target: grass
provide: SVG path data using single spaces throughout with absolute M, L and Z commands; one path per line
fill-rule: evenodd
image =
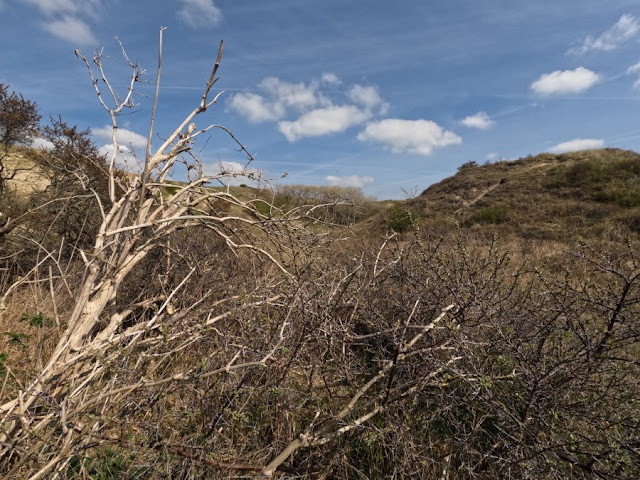
M 572 155 L 544 155 L 482 166 L 472 165 L 461 169 L 458 174 L 426 190 L 420 197 L 404 202 L 374 202 L 379 214 L 367 217 L 352 230 L 364 255 L 375 255 L 382 235 L 391 230 L 405 234 L 389 243 L 389 249 L 400 247 L 391 256 L 389 271 L 370 284 L 381 284 L 377 295 L 369 295 L 363 303 L 380 304 L 381 315 L 365 314 L 376 322 L 394 319 L 401 305 L 403 319 L 407 308 L 398 300 L 413 289 L 421 296 L 432 289 L 417 272 L 435 262 L 433 275 L 443 279 L 444 291 L 451 289 L 461 299 L 467 294 L 475 300 L 489 288 L 511 278 L 502 270 L 488 273 L 484 261 L 495 236 L 514 262 L 529 260 L 549 270 L 569 268 L 565 252 L 580 237 L 619 239 L 640 232 L 640 211 L 634 182 L 637 178 L 634 155 L 619 151 L 598 152 Z M 10 295 L 0 320 L 0 372 L 7 381 L 7 391 L 18 391 L 38 369 L 60 334 L 59 319 L 69 318 L 73 300 L 65 297 L 64 290 L 50 292 L 47 282 L 35 282 Z M 154 478 L 156 472 L 145 466 L 145 454 L 113 445 L 81 452 L 71 460 L 67 478 Z M 226 420 L 235 434 L 256 443 L 271 431 L 271 421 L 280 405 L 286 405 L 287 396 L 308 385 L 300 379 L 283 384 L 267 382 L 254 390 L 268 392 L 269 400 L 257 404 L 256 408 L 230 405 L 238 389 L 230 383 L 229 408 Z M 390 461 L 385 445 L 394 443 L 394 423 L 384 429 L 385 424 L 375 425 L 354 438 L 349 460 L 373 478 L 383 477 Z M 196 414 L 188 400 L 190 395 L 217 408 L 226 391 L 222 388 L 200 399 L 198 390 L 187 393 L 178 389 L 162 396 L 166 429 L 177 437 L 190 439 L 203 422 Z M 464 397 L 430 423 L 427 404 L 411 413 L 426 416 L 411 427 L 422 428 L 433 438 L 451 439 L 455 426 L 472 423 Z M 470 239 L 470 249 L 443 244 L 441 256 L 439 250 L 409 251 L 404 257 L 403 248 L 415 239 L 414 245 L 441 236 L 453 240 L 463 237 Z M 231 192 L 244 201 L 254 200 L 255 210 L 266 215 L 270 214 L 263 191 L 246 187 L 230 187 Z M 212 445 L 212 452 L 226 451 L 242 459 L 242 443 L 232 436 L 228 445 Z M 336 241 L 328 253 L 331 265 L 341 268 L 338 258 L 342 247 L 350 257 L 352 252 Z M 374 347 L 363 356 L 364 367 L 375 370 L 378 352 Z M 498 423 L 493 416 L 486 416 L 481 428 L 494 435 Z M 191 366 L 198 351 L 174 357 L 174 365 L 183 361 Z M 510 362 L 493 366 L 501 377 L 515 371 Z M 478 385 L 489 392 L 495 387 L 490 377 L 479 377 Z M 230 270 L 232 280 L 243 284 L 252 280 L 235 270 Z M 111 435 L 123 437 L 116 417 Z M 145 426 L 147 410 L 134 420 Z M 503 307 L 487 298 L 489 310 Z M 194 242 L 199 254 L 208 241 Z M 130 435 L 144 440 L 142 428 Z M 292 426 L 284 437 L 292 437 L 298 430 Z M 318 248 L 316 261 L 327 261 Z M 271 317 L 263 316 L 254 323 L 261 325 Z M 377 244 L 374 250 L 367 250 L 367 241 Z M 167 187 L 167 194 L 180 186 L 176 184 Z M 506 381 L 505 392 L 516 389 Z M 326 389 L 326 383 L 318 382 L 319 389 Z M 390 310 L 381 309 L 386 300 Z M 313 282 L 325 280 L 313 275 Z M 309 381 L 309 392 L 315 384 Z
M 433 231 L 448 237 L 453 230 L 450 219 L 462 230 L 468 229 L 476 235 L 489 237 L 493 235 L 527 244 L 532 241 L 572 244 L 577 238 L 596 239 L 602 237 L 617 241 L 629 235 L 636 235 L 640 230 L 640 157 L 636 152 L 614 149 L 604 149 L 561 154 L 545 153 L 512 161 L 503 161 L 482 165 L 470 165 L 460 169 L 456 174 L 426 189 L 420 196 L 405 203 L 404 207 L 413 209 L 420 217 L 419 226 L 422 231 Z
M 488 206 L 475 211 L 467 221 L 467 224 L 479 223 L 482 224 L 500 224 L 505 222 L 508 217 L 509 208 L 504 205 L 497 205 L 493 206 Z

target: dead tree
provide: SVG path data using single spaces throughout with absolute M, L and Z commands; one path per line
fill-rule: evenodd
M 82 261 L 82 280 L 70 293 L 74 306 L 60 324 L 65 326 L 59 340 L 31 382 L 0 407 L 0 469 L 6 477 L 35 479 L 66 474 L 72 459 L 103 445 L 128 445 L 126 412 L 134 409 L 142 426 L 133 435 L 144 443 L 145 452 L 161 452 L 221 469 L 259 472 L 267 476 L 292 468 L 285 464 L 302 451 L 336 442 L 360 430 L 376 417 L 418 396 L 421 388 L 440 388 L 460 357 L 450 338 L 457 330 L 451 318 L 455 306 L 446 300 L 427 306 L 417 298 L 389 316 L 386 328 L 372 323 L 377 331 L 356 334 L 350 324 L 355 316 L 369 317 L 360 294 L 368 289 L 401 258 L 385 259 L 385 241 L 370 269 L 361 263 L 343 273 L 327 266 L 310 268 L 305 247 L 318 241 L 319 235 L 308 235 L 304 224 L 322 222 L 317 213 L 328 205 L 298 205 L 287 213 L 259 200 L 242 200 L 229 188 L 211 188 L 211 181 L 225 185 L 232 176 L 254 176 L 252 156 L 228 129 L 217 123 L 199 127 L 194 123 L 218 101 L 220 93 L 212 95 L 223 50 L 222 43 L 198 104 L 156 148 L 155 118 L 162 70 L 162 28 L 155 89 L 145 156 L 139 171 L 123 172 L 118 166 L 118 116 L 133 105 L 134 91 L 143 71 L 130 60 L 121 43 L 122 55 L 132 71 L 127 90 L 121 97 L 105 73 L 102 51 L 90 59 L 75 51 L 85 64 L 99 100 L 111 118 L 113 150 L 105 168 L 108 195 L 100 194 L 79 179 L 99 207 L 101 221 L 91 248 L 77 248 Z M 264 377 L 269 377 L 275 390 L 282 386 L 293 392 L 288 409 L 293 409 L 298 395 L 313 397 L 331 408 L 305 407 L 299 426 L 291 421 L 277 446 L 257 448 L 239 462 L 207 459 L 203 447 L 198 455 L 159 413 L 152 423 L 144 418 L 147 411 L 163 401 L 179 404 L 184 398 L 170 389 L 184 387 L 190 397 L 205 402 L 214 394 L 224 397 L 216 418 L 226 415 L 238 388 L 250 387 L 239 413 L 264 390 Z M 215 298 L 191 298 L 187 304 L 180 301 L 200 265 L 191 263 L 180 278 L 157 293 L 145 291 L 127 303 L 119 302 L 128 282 L 157 250 L 163 250 L 168 272 L 175 258 L 184 255 L 170 243 L 181 230 L 210 232 L 233 253 L 249 252 L 267 267 L 258 280 L 241 278 L 239 292 Z M 223 130 L 246 156 L 245 171 L 207 175 L 194 148 L 196 141 L 212 130 Z M 374 366 L 363 363 L 350 374 L 351 361 L 370 340 L 383 345 Z M 215 418 L 199 424 L 198 440 L 205 442 L 222 431 Z M 317 369 L 326 367 L 328 374 L 309 373 L 308 392 L 300 389 L 308 357 L 315 357 Z M 185 169 L 189 178 L 183 183 L 169 183 L 169 175 L 177 165 Z M 316 357 L 319 336 L 327 342 L 325 358 Z M 357 290 L 349 285 L 364 269 L 369 272 Z M 4 291 L 0 304 L 20 286 L 21 278 Z M 327 284 L 320 286 L 317 274 L 319 267 L 327 271 Z M 351 390 L 341 383 L 344 374 L 352 376 Z M 52 252 L 45 252 L 41 265 L 58 257 Z M 232 436 L 226 436 L 230 453 L 236 446 Z M 282 419 L 276 404 L 274 415 L 278 424 Z M 350 301 L 343 298 L 351 288 Z
M 130 348 L 141 343 L 148 347 L 166 341 L 160 327 L 169 314 L 175 322 L 181 315 L 173 311 L 171 301 L 193 272 L 188 273 L 177 287 L 159 298 L 147 298 L 136 307 L 116 308 L 105 317 L 108 305 L 117 305 L 116 298 L 124 281 L 146 256 L 179 230 L 195 226 L 208 229 L 234 251 L 248 250 L 265 259 L 287 278 L 292 277 L 278 253 L 288 248 L 285 258 L 295 258 L 295 222 L 287 225 L 270 215 L 262 215 L 253 205 L 234 196 L 229 189 L 209 187 L 210 182 L 223 182 L 234 176 L 257 176 L 249 167 L 253 159 L 247 150 L 226 127 L 214 123 L 199 128 L 195 122 L 217 102 L 222 92 L 212 95 L 223 51 L 222 41 L 216 59 L 197 106 L 154 150 L 156 110 L 159 96 L 162 67 L 162 28 L 160 32 L 156 87 L 144 160 L 140 172 L 123 172 L 117 168 L 117 160 L 121 147 L 118 143 L 118 116 L 126 109 L 134 106 L 133 94 L 143 71 L 130 60 L 122 44 L 121 52 L 131 71 L 128 88 L 121 97 L 105 72 L 102 51 L 90 60 L 76 50 L 76 56 L 85 64 L 99 101 L 111 118 L 113 151 L 108 163 L 108 203 L 104 203 L 96 192 L 91 192 L 100 208 L 102 220 L 91 249 L 79 252 L 84 263 L 84 277 L 75 297 L 75 305 L 60 339 L 43 369 L 32 382 L 12 400 L 0 406 L 0 464 L 13 476 L 23 475 L 21 468 L 40 455 L 36 468 L 27 469 L 30 479 L 40 478 L 61 467 L 69 460 L 71 448 L 91 437 L 86 434 L 100 431 L 100 422 L 79 421 L 79 413 L 92 406 L 107 409 L 113 398 L 121 398 L 139 389 L 189 379 L 189 371 L 154 380 L 143 378 L 121 389 L 93 388 L 102 379 L 108 364 L 121 353 L 123 344 Z M 212 130 L 223 130 L 247 157 L 245 171 L 207 175 L 201 161 L 193 150 L 196 141 Z M 241 351 L 221 368 L 207 372 L 207 376 L 268 363 L 286 333 L 284 322 L 271 347 L 259 358 L 243 362 Z M 156 304 L 153 315 L 144 322 L 131 325 L 128 320 L 137 313 L 136 308 Z M 169 174 L 178 164 L 187 169 L 188 181 L 177 185 L 168 183 Z M 222 314 L 203 321 L 199 328 L 204 330 L 226 315 Z M 190 341 L 198 337 L 198 331 L 181 332 Z M 227 213 L 218 214 L 220 204 L 228 205 Z M 3 294 L 5 299 L 15 285 Z M 255 303 L 267 302 L 271 300 L 261 299 Z

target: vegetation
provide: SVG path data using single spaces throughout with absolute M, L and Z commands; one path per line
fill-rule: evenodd
M 289 185 L 282 185 L 275 188 L 275 192 L 270 203 L 275 207 L 286 210 L 299 209 L 307 209 L 311 207 L 323 206 L 315 209 L 312 214 L 323 224 L 337 226 L 348 226 L 363 220 L 376 212 L 373 199 L 365 196 L 360 188 L 353 187 L 333 186 Z M 270 198 L 263 194 L 262 198 Z
M 405 206 L 398 205 L 389 209 L 387 224 L 389 229 L 398 233 L 404 233 L 417 230 L 418 216 L 414 211 L 405 207 Z
M 495 224 L 499 224 L 507 221 L 508 207 L 501 205 L 485 207 L 474 212 L 467 222 L 470 224 L 476 223 Z
M 468 161 L 462 164 L 458 167 L 458 171 L 461 171 L 466 169 L 473 168 L 478 166 L 478 164 L 476 161 L 470 160 L 472 161 Z
M 456 175 L 430 187 L 418 197 L 408 202 L 407 206 L 420 212 L 422 228 L 445 236 L 456 230 L 455 225 L 472 229 L 478 235 L 488 238 L 497 233 L 507 243 L 515 243 L 518 250 L 529 240 L 551 245 L 559 243 L 570 244 L 579 238 L 592 240 L 610 238 L 616 243 L 637 232 L 634 226 L 639 215 L 640 155 L 636 152 L 613 149 L 603 149 L 557 155 L 546 153 L 512 161 L 501 161 L 469 169 L 462 169 Z
M 9 93 L 9 87 L 0 82 L 0 144 L 2 147 L 2 152 L 0 152 L 0 194 L 2 194 L 6 181 L 15 177 L 16 172 L 19 167 L 8 169 L 4 161 L 11 147 L 15 145 L 24 145 L 30 143 L 38 131 L 38 126 L 41 116 L 39 115 L 36 103 L 30 100 L 24 99 L 22 95 L 15 92 Z
M 481 166 L 473 164 L 408 201 L 377 203 L 353 188 L 289 186 L 272 189 L 210 186 L 256 175 L 253 169 L 207 177 L 192 149 L 208 130 L 222 126 L 197 127 L 218 98 L 212 94 L 223 46 L 196 107 L 154 153 L 149 146 L 141 173 L 119 171 L 114 157 L 101 157 L 86 132 L 57 118 L 39 132 L 54 145 L 49 150 L 23 150 L 31 165 L 46 181 L 38 192 L 19 194 L 6 187 L 0 196 L 0 212 L 12 212 L 2 220 L 0 280 L 0 466 L 3 478 L 178 479 L 251 477 L 365 479 L 631 479 L 640 477 L 640 227 L 640 206 L 634 202 L 640 155 L 615 149 L 541 156 Z M 115 127 L 131 96 L 106 91 L 118 103 L 104 106 Z M 183 161 L 190 175 L 186 182 L 169 181 L 168 172 Z M 78 52 L 94 79 L 93 67 L 103 74 L 101 54 L 88 61 Z M 134 87 L 142 72 L 130 63 Z M 238 143 L 250 166 L 253 157 Z

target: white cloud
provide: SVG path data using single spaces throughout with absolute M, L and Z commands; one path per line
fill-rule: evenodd
M 627 73 L 636 73 L 640 72 L 640 62 L 638 62 L 627 69 Z
M 230 104 L 231 108 L 247 119 L 250 123 L 257 123 L 269 121 L 278 121 L 285 117 L 288 109 L 292 109 L 299 112 L 305 111 L 321 103 L 328 104 L 317 92 L 317 82 L 311 82 L 310 84 L 285 82 L 275 77 L 267 77 L 260 82 L 259 87 L 267 95 L 261 95 L 254 93 L 239 93 L 232 96 Z
M 122 128 L 118 128 L 116 131 L 116 139 L 119 145 L 128 149 L 131 147 L 136 148 L 146 148 L 147 138 L 133 131 Z M 112 126 L 105 126 L 98 128 L 92 129 L 92 134 L 101 139 L 110 143 L 112 139 Z
M 237 162 L 222 161 L 217 164 L 218 169 L 218 173 L 223 174 L 241 174 L 246 173 L 247 169 L 246 165 L 243 165 Z
M 31 147 L 37 149 L 41 148 L 44 149 L 48 150 L 53 148 L 54 144 L 50 141 L 44 138 L 40 137 L 35 137 L 31 143 Z
M 49 21 L 43 23 L 44 29 L 54 35 L 70 42 L 78 46 L 96 45 L 97 41 L 92 32 L 90 27 L 85 21 L 73 16 L 64 16 L 63 18 Z
M 118 151 L 115 158 L 115 165 L 122 170 L 132 172 L 139 172 L 142 168 L 143 156 L 137 156 L 137 149 L 145 150 L 147 141 L 146 137 L 125 128 L 118 128 L 116 131 L 116 137 L 118 144 Z M 98 149 L 99 153 L 106 156 L 109 161 L 114 153 L 114 145 L 111 143 L 112 139 L 112 126 L 106 126 L 98 128 L 92 129 L 92 135 L 106 142 L 108 142 Z
M 499 154 L 495 152 L 490 152 L 485 156 L 486 160 L 491 161 L 496 160 L 499 156 Z
M 61 14 L 88 15 L 94 17 L 96 16 L 100 8 L 101 0 L 26 0 L 26 2 L 38 8 L 45 16 L 52 16 Z
M 349 99 L 355 104 L 370 110 L 383 103 L 376 87 L 374 86 L 365 86 L 356 84 L 351 87 L 347 94 Z
M 195 29 L 200 28 L 205 28 L 218 25 L 222 19 L 222 11 L 214 4 L 213 0 L 180 0 L 182 6 L 177 13 L 178 18 L 187 25 Z
M 627 69 L 627 73 L 630 74 L 636 74 L 640 73 L 640 62 L 638 62 Z M 632 88 L 636 88 L 640 87 L 640 76 L 635 82 Z
M 140 172 L 142 169 L 142 163 L 130 149 L 123 145 L 118 145 L 118 151 L 115 157 L 114 163 L 117 168 L 126 172 Z M 98 149 L 99 153 L 107 158 L 107 161 L 111 161 L 112 155 L 113 157 L 114 148 L 113 144 L 106 144 Z
M 345 176 L 341 177 L 337 176 L 328 176 L 324 178 L 331 185 L 338 186 L 351 187 L 355 187 L 360 188 L 367 184 L 374 182 L 374 178 L 369 176 L 364 176 L 353 175 L 349 176 Z
M 212 181 L 218 181 L 226 185 L 237 186 L 245 184 L 253 186 L 258 186 L 263 174 L 263 171 L 249 167 L 245 164 L 233 161 L 220 161 L 216 163 L 204 163 L 204 175 L 212 177 Z
M 77 46 L 88 46 L 95 45 L 97 41 L 87 20 L 87 17 L 94 19 L 98 18 L 101 7 L 101 0 L 25 0 L 31 5 L 37 8 L 43 17 L 41 25 L 44 30 L 62 39 L 70 42 Z
M 383 101 L 376 86 L 352 85 L 346 92 L 349 102 L 343 105 L 336 105 L 327 94 L 336 92 L 323 92 L 322 87 L 328 85 L 334 86 L 342 83 L 334 73 L 324 73 L 318 78 L 310 81 L 297 83 L 284 81 L 276 77 L 266 77 L 257 85 L 262 93 L 237 93 L 231 99 L 229 107 L 252 123 L 269 122 L 278 122 L 278 129 L 291 143 L 303 137 L 318 136 L 341 132 L 352 126 L 364 123 L 376 115 L 384 115 L 389 105 Z
M 331 106 L 310 111 L 294 121 L 283 121 L 279 123 L 278 127 L 281 132 L 291 143 L 303 137 L 320 136 L 332 133 L 341 132 L 352 126 L 360 124 L 368 120 L 371 114 L 352 105 L 344 106 Z
M 636 17 L 630 14 L 625 14 L 620 17 L 617 23 L 597 37 L 588 36 L 580 46 L 569 49 L 567 53 L 576 54 L 583 54 L 591 50 L 608 51 L 614 50 L 629 40 L 635 37 L 640 31 L 640 23 Z
M 260 82 L 259 87 L 270 93 L 275 100 L 275 104 L 280 104 L 285 107 L 290 107 L 302 110 L 315 106 L 318 102 L 316 95 L 316 86 L 314 82 L 308 85 L 301 83 L 292 83 L 283 81 L 275 77 L 267 77 Z
M 260 171 L 246 166 L 248 165 L 232 161 L 221 161 L 216 163 L 208 163 L 204 165 L 204 173 L 211 176 L 224 175 L 254 175 Z
M 468 116 L 464 118 L 461 122 L 465 126 L 469 128 L 487 129 L 491 127 L 494 123 L 492 119 L 484 112 L 479 112 L 474 115 Z
M 584 150 L 604 148 L 604 141 L 600 139 L 585 139 L 577 138 L 572 140 L 558 144 L 550 148 L 550 151 L 556 153 L 563 153 Z
M 382 143 L 395 153 L 413 153 L 426 156 L 430 155 L 435 148 L 462 143 L 462 138 L 450 131 L 445 130 L 433 121 L 425 120 L 408 120 L 391 118 L 369 124 L 357 137 L 360 141 L 372 141 Z
M 321 81 L 326 84 L 331 85 L 338 85 L 342 83 L 340 79 L 335 74 L 331 73 L 324 73 L 321 78 Z
M 600 79 L 599 75 L 590 70 L 583 67 L 579 67 L 574 70 L 556 71 L 547 74 L 543 74 L 538 80 L 532 83 L 531 87 L 536 94 L 543 95 L 565 94 L 580 93 L 587 90 L 597 83 Z
M 267 121 L 278 121 L 284 114 L 284 108 L 276 102 L 269 103 L 260 95 L 252 93 L 238 93 L 231 98 L 230 107 L 246 118 L 250 123 L 259 123 Z

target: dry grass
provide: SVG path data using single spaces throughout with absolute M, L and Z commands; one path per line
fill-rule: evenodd
M 544 157 L 467 169 L 412 201 L 385 203 L 385 215 L 368 218 L 350 231 L 350 241 L 316 244 L 294 285 L 256 257 L 233 254 L 205 230 L 191 226 L 171 237 L 171 269 L 162 248 L 154 252 L 128 278 L 114 302 L 120 308 L 171 290 L 195 264 L 198 268 L 173 303 L 179 313 L 209 294 L 206 301 L 185 314 L 163 318 L 162 340 L 149 351 L 114 342 L 106 370 L 86 393 L 88 399 L 111 381 L 114 388 L 134 384 L 141 378 L 155 380 L 194 370 L 187 382 L 168 382 L 136 391 L 100 409 L 87 408 L 76 415 L 76 425 L 101 422 L 98 443 L 76 451 L 62 478 L 104 478 L 107 471 L 117 478 L 186 478 L 221 478 L 232 473 L 224 464 L 253 471 L 265 465 L 320 417 L 314 432 L 319 435 L 345 424 L 334 416 L 355 393 L 384 368 L 410 336 L 405 328 L 410 317 L 412 328 L 432 320 L 440 305 L 456 304 L 455 320 L 432 332 L 399 369 L 361 398 L 376 401 L 384 398 L 386 409 L 361 427 L 318 448 L 302 449 L 284 464 L 299 478 L 351 478 L 356 469 L 369 478 L 386 478 L 399 472 L 398 478 L 435 478 L 444 471 L 452 479 L 511 478 L 530 478 L 524 474 L 535 470 L 537 479 L 587 478 L 576 473 L 583 459 L 558 460 L 569 435 L 579 432 L 598 455 L 610 456 L 623 473 L 636 472 L 637 461 L 617 454 L 619 448 L 600 448 L 602 434 L 624 443 L 632 428 L 603 430 L 608 425 L 578 402 L 565 401 L 580 390 L 591 408 L 608 370 L 593 371 L 582 363 L 580 336 L 588 333 L 593 342 L 602 341 L 604 310 L 619 301 L 620 280 L 603 265 L 576 261 L 578 235 L 599 232 L 600 244 L 589 255 L 599 263 L 607 242 L 617 245 L 615 271 L 637 270 L 618 240 L 629 232 L 609 216 L 627 215 L 634 210 L 558 193 L 543 186 L 558 164 L 581 160 Z M 0 319 L 3 388 L 0 400 L 14 399 L 50 355 L 74 303 L 62 281 L 48 282 L 47 265 L 6 297 Z M 237 355 L 247 361 L 262 357 L 285 319 L 287 336 L 268 364 L 215 376 L 200 375 L 223 368 Z M 421 212 L 419 228 L 395 236 L 380 250 L 381 237 L 388 232 L 389 213 L 399 207 Z M 620 322 L 611 338 L 622 356 L 637 350 L 637 323 Z M 612 396 L 596 406 L 605 415 L 637 413 L 625 397 Z M 634 363 L 622 364 L 628 378 L 613 376 L 623 396 L 636 394 Z M 634 279 L 634 298 L 625 303 L 625 316 L 637 316 L 637 283 Z M 231 313 L 205 330 L 201 323 L 223 310 Z M 135 323 L 155 315 L 154 304 L 129 319 Z M 533 406 L 525 429 L 519 421 L 523 404 Z M 416 382 L 447 366 L 441 377 L 426 383 Z M 444 354 L 454 348 L 459 359 L 450 367 Z M 278 302 L 251 307 L 252 300 L 273 297 Z M 180 336 L 192 330 L 200 335 L 183 343 Z M 503 204 L 501 221 L 489 214 Z M 235 196 L 258 194 L 242 186 Z M 10 282 L 7 274 L 0 290 L 5 293 Z M 600 289 L 592 299 L 590 287 Z M 486 454 L 497 460 L 485 464 Z
M 28 284 L 9 295 L 0 309 L 0 352 L 5 354 L 3 365 L 7 381 L 0 399 L 3 402 L 15 395 L 18 390 L 24 389 L 29 380 L 42 369 L 44 364 L 50 356 L 62 332 L 64 319 L 68 317 L 72 304 L 71 300 L 59 286 L 54 288 L 53 298 L 47 282 Z
M 447 227 L 443 228 L 443 218 L 452 220 L 456 226 L 477 236 L 496 234 L 507 239 L 514 235 L 530 241 L 572 244 L 579 238 L 591 239 L 608 238 L 617 241 L 629 235 L 635 236 L 640 230 L 640 193 L 637 186 L 640 182 L 640 155 L 634 152 L 611 149 L 604 149 L 559 155 L 547 154 L 463 169 L 454 176 L 430 187 L 420 196 L 406 203 L 407 207 L 418 211 L 422 220 L 420 225 L 423 230 L 433 230 L 446 235 Z

